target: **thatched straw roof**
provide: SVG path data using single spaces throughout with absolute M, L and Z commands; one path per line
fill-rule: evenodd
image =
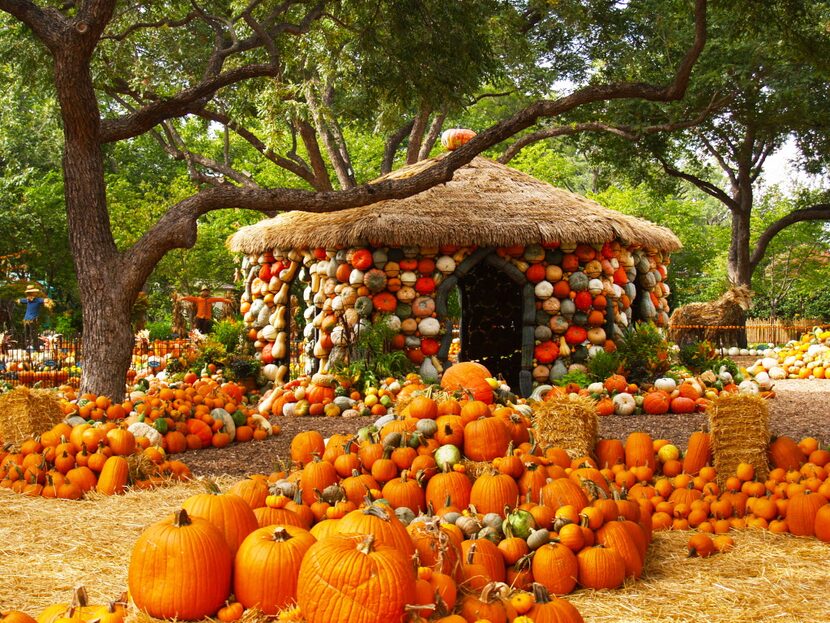
M 477 157 L 472 162 L 456 171 L 453 180 L 405 199 L 383 201 L 367 206 L 329 213 L 288 212 L 241 229 L 228 240 L 231 250 L 249 253 L 258 253 L 277 248 L 303 248 L 365 245 L 371 241 L 393 246 L 420 246 L 433 247 L 445 244 L 491 246 L 525 245 L 543 242 L 565 241 L 599 243 L 616 239 L 666 251 L 678 250 L 681 246 L 679 239 L 668 229 L 637 218 L 604 208 L 596 202 L 550 185 L 524 173 L 482 157 Z M 433 159 L 399 169 L 386 177 L 401 179 L 415 174 L 434 163 Z

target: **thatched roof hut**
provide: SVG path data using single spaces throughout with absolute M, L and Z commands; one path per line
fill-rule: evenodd
M 434 247 L 444 244 L 490 246 L 507 246 L 569 241 L 599 244 L 613 239 L 669 252 L 680 249 L 681 242 L 669 229 L 605 208 L 594 201 L 552 186 L 527 174 L 482 157 L 457 170 L 451 181 L 404 199 L 382 201 L 371 205 L 330 213 L 288 212 L 241 229 L 228 240 L 232 250 L 251 254 L 277 248 L 351 247 L 377 243 L 384 245 Z M 399 179 L 411 176 L 429 166 L 435 158 L 399 169 L 386 177 Z
M 343 323 L 355 331 L 382 318 L 397 333 L 390 346 L 404 350 L 425 376 L 453 361 L 453 335 L 461 335 L 460 359 L 481 362 L 527 396 L 535 383 L 552 381 L 583 367 L 589 356 L 608 348 L 630 323 L 644 318 L 667 325 L 669 287 L 665 282 L 670 253 L 682 246 L 671 230 L 600 206 L 596 202 L 550 185 L 504 165 L 480 157 L 456 171 L 452 180 L 410 197 L 331 213 L 288 212 L 241 229 L 229 239 L 230 248 L 245 253 L 243 268 L 247 277 L 241 308 L 265 367 L 281 383 L 289 372 L 324 370 L 348 357 L 349 342 L 344 337 Z M 406 178 L 434 164 L 435 158 L 396 170 L 388 178 Z M 451 317 L 449 300 L 460 300 L 461 318 Z M 301 315 L 307 323 L 294 322 Z

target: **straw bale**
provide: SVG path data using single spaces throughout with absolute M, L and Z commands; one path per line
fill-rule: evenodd
M 724 393 L 714 400 L 712 407 L 708 409 L 714 466 L 717 471 L 718 484 L 722 486 L 727 478 L 735 473 L 735 469 L 739 463 L 745 462 L 754 465 L 756 478 L 762 481 L 766 479 L 769 471 L 767 450 L 770 438 L 769 427 L 769 413 L 766 400 L 756 395 Z
M 372 241 L 379 245 L 432 247 L 444 244 L 491 246 L 526 245 L 547 242 L 573 241 L 595 243 L 618 240 L 664 251 L 673 251 L 682 247 L 679 239 L 668 229 L 637 218 L 604 208 L 598 203 L 565 190 L 556 188 L 529 175 L 482 157 L 477 157 L 467 165 L 457 170 L 452 180 L 405 199 L 381 201 L 371 205 L 329 213 L 288 212 L 241 229 L 228 240 L 231 250 L 252 254 L 277 249 L 348 246 L 363 246 Z M 433 165 L 444 156 L 439 156 L 398 170 L 381 179 L 404 179 Z
M 64 414 L 54 393 L 48 390 L 30 389 L 24 386 L 18 386 L 13 390 L 0 396 L 0 440 L 17 448 L 27 439 L 42 434 L 64 419 Z
M 553 397 L 548 400 L 532 403 L 533 414 L 532 419 L 536 442 L 545 447 L 562 447 L 573 458 L 590 455 L 596 443 L 598 426 L 596 407 L 596 401 L 587 397 L 574 394 Z

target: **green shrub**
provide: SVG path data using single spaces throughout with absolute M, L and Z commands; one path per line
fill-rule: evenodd
M 652 381 L 656 378 L 664 376 L 671 367 L 671 352 L 669 343 L 659 328 L 651 322 L 646 323 L 642 322 L 627 328 L 618 344 L 617 352 L 625 375 L 629 382 L 639 384 Z
M 620 355 L 616 352 L 611 353 L 604 351 L 600 351 L 587 363 L 588 375 L 593 381 L 602 381 L 615 374 L 619 373 L 621 366 L 621 360 Z
M 239 351 L 242 345 L 242 336 L 245 331 L 245 327 L 242 322 L 232 319 L 217 321 L 213 324 L 211 333 L 213 338 L 218 342 L 223 345 L 227 353 L 233 353 Z
M 149 332 L 149 338 L 151 341 L 156 340 L 166 340 L 170 338 L 172 333 L 172 327 L 169 320 L 162 320 L 160 321 L 152 321 L 147 323 L 146 328 Z

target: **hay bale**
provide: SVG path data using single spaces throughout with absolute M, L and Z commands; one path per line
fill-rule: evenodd
M 0 396 L 0 438 L 4 443 L 8 443 L 17 449 L 27 439 L 39 435 L 48 430 L 64 419 L 64 413 L 56 397 L 51 391 L 45 390 L 30 389 L 24 386 L 19 386 L 12 391 Z
M 531 403 L 533 414 L 532 419 L 536 442 L 544 447 L 562 447 L 573 458 L 590 455 L 595 445 L 597 437 L 598 423 L 595 400 L 574 393 L 561 396 L 556 396 L 544 401 Z
M 768 457 L 767 453 L 770 438 L 769 427 L 769 414 L 766 400 L 756 395 L 724 393 L 714 400 L 708 411 L 714 465 L 717 471 L 718 484 L 722 487 L 726 479 L 734 474 L 738 463 L 745 462 L 754 466 L 757 480 L 764 481 L 769 473 Z

